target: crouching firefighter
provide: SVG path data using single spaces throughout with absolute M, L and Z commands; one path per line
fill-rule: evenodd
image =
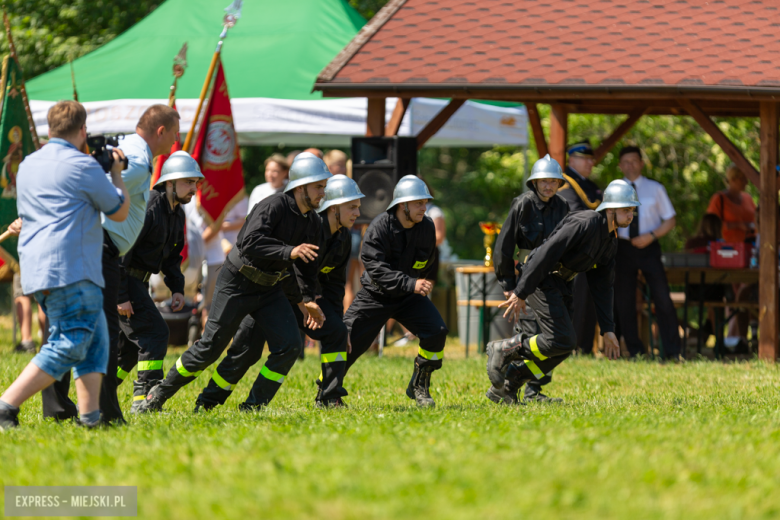
M 361 355 L 365 353 L 384 325 L 392 317 L 420 339 L 419 352 L 415 359 L 413 375 L 406 391 L 408 397 L 415 400 L 418 406 L 435 406 L 429 391 L 432 372 L 441 368 L 446 337 L 448 332 L 441 316 L 427 296 L 433 285 L 426 277 L 431 269 L 436 251 L 435 227 L 432 220 L 425 216 L 426 203 L 433 198 L 424 182 L 414 175 L 407 175 L 400 180 L 394 190 L 393 199 L 387 211 L 375 218 L 366 231 L 360 256 L 366 270 L 361 277 L 362 288 L 347 311 L 344 320 L 350 334 L 351 348 L 346 365 L 347 371 Z
M 319 254 L 316 261 L 318 273 L 315 287 L 306 287 L 306 279 L 291 277 L 283 282 L 290 306 L 295 314 L 297 322 L 308 336 L 321 342 L 322 373 L 318 382 L 320 388 L 315 402 L 319 407 L 343 407 L 342 397 L 346 395 L 342 384 L 348 352 L 346 327 L 343 322 L 343 302 L 348 266 L 351 250 L 351 236 L 349 231 L 360 213 L 360 199 L 364 197 L 356 182 L 344 175 L 337 175 L 328 179 L 324 198 L 318 210 L 323 220 Z M 214 371 L 208 385 L 197 398 L 195 411 L 202 409 L 208 410 L 225 403 L 235 386 L 250 368 L 260 360 L 265 339 L 259 327 L 253 322 L 241 327 L 225 357 Z M 324 324 L 305 319 L 306 308 L 301 309 L 301 293 L 313 293 L 324 316 Z M 252 395 L 261 392 L 263 377 L 261 372 L 247 402 L 253 402 Z M 254 320 L 250 315 L 243 320 Z M 248 409 L 246 402 L 241 408 Z M 255 348 L 259 341 L 261 348 Z
M 134 245 L 121 260 L 118 305 L 120 331 L 118 347 L 118 369 L 116 375 L 108 373 L 107 377 L 116 377 L 119 385 L 137 364 L 138 375 L 134 385 L 131 413 L 137 413 L 149 390 L 163 378 L 163 361 L 167 351 L 169 335 L 168 328 L 149 294 L 148 280 L 152 274 L 163 273 L 165 283 L 172 292 L 171 311 L 180 311 L 184 304 L 184 277 L 181 271 L 181 254 L 184 244 L 184 232 L 185 214 L 180 204 L 188 204 L 197 191 L 197 183 L 204 178 L 197 163 L 187 152 L 179 151 L 171 155 L 163 165 L 161 175 L 150 194 L 142 229 Z
M 514 257 L 516 247 L 519 251 L 517 269 L 522 274 L 523 264 L 531 251 L 541 245 L 568 213 L 569 207 L 567 203 L 557 192 L 565 182 L 560 165 L 548 155 L 534 163 L 531 174 L 526 184 L 529 190 L 514 199 L 507 217 L 496 242 L 496 252 L 494 266 L 497 278 L 504 291 L 504 295 L 508 299 L 517 286 Z M 541 386 L 550 383 L 551 373 L 540 379 L 534 379 L 526 383 L 524 401 L 560 401 L 548 397 L 541 393 Z M 515 326 L 515 333 L 521 332 L 530 337 L 540 332 L 534 312 L 527 307 L 526 313 L 519 313 Z M 519 388 L 514 385 L 518 380 L 512 375 L 522 367 L 515 366 L 516 361 L 509 365 L 507 379 L 504 386 L 508 393 L 506 399 L 513 403 L 517 402 L 517 395 Z M 486 396 L 500 402 L 497 396 L 489 391 Z
M 332 176 L 323 161 L 309 152 L 297 155 L 290 171 L 290 179 L 284 192 L 268 197 L 252 209 L 238 235 L 236 243 L 219 273 L 213 303 L 202 337 L 180 357 L 162 382 L 150 390 L 141 411 L 157 411 L 182 387 L 195 380 L 202 371 L 217 360 L 232 339 L 247 323 L 244 318 L 251 315 L 251 325 L 268 340 L 270 354 L 261 373 L 262 380 L 255 385 L 256 392 L 247 400 L 250 406 L 259 407 L 270 402 L 296 360 L 302 344 L 295 315 L 287 301 L 281 282 L 294 269 L 310 288 L 316 285 L 316 262 L 321 223 L 315 211 L 323 197 L 327 179 Z M 314 313 L 321 314 L 312 294 L 303 294 L 305 305 Z M 262 349 L 264 342 L 257 342 L 251 348 Z
M 580 273 L 586 273 L 604 341 L 606 354 L 609 359 L 616 359 L 620 353 L 618 341 L 614 333 L 613 308 L 613 290 L 615 259 L 617 248 L 616 229 L 630 225 L 635 207 L 640 205 L 635 190 L 622 180 L 615 180 L 605 190 L 603 203 L 596 209 L 569 213 L 543 244 L 532 251 L 523 267 L 519 282 L 510 298 L 498 306 L 507 308 L 506 316 L 524 311 L 527 303 L 534 311 L 541 333 L 529 337 L 523 332 L 509 339 L 489 343 L 487 371 L 493 387 L 487 392 L 493 401 L 511 402 L 510 391 L 534 379 L 541 379 L 567 358 L 577 346 L 576 335 L 572 322 L 572 280 Z M 515 360 L 519 360 L 511 373 L 507 373 L 508 366 Z M 511 379 L 509 389 L 506 379 Z

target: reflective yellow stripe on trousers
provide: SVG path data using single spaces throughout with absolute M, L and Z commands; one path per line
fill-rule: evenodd
M 336 352 L 334 353 L 325 353 L 321 354 L 321 363 L 346 362 L 347 360 L 347 352 Z
M 197 372 L 190 372 L 184 367 L 182 363 L 181 358 L 179 358 L 176 363 L 177 370 L 182 376 L 187 377 L 198 377 L 202 372 L 202 370 Z
M 163 369 L 163 360 L 149 360 L 145 361 L 138 361 L 138 371 L 161 370 Z
M 529 341 L 530 348 L 533 354 L 541 361 L 548 359 L 548 357 L 541 354 L 538 347 L 537 342 L 538 335 L 531 337 Z
M 280 384 L 284 381 L 285 376 L 281 374 L 275 372 L 269 369 L 264 365 L 261 370 L 260 374 L 267 379 L 274 381 Z
M 117 370 L 117 378 L 121 380 L 124 380 L 129 374 L 130 373 L 126 371 L 121 368 L 118 367 Z
M 442 360 L 444 356 L 443 352 L 432 352 L 419 348 L 418 353 L 420 356 L 431 361 Z
M 220 376 L 216 370 L 212 373 L 212 380 L 222 389 L 228 391 L 232 391 L 233 386 Z
M 525 360 L 524 362 L 529 369 L 537 379 L 542 379 L 545 375 L 539 368 L 536 364 L 536 363 L 530 360 Z

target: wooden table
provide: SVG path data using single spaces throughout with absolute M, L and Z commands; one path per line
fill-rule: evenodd
M 472 305 L 480 308 L 480 324 L 482 341 L 482 348 L 480 351 L 480 344 L 478 339 L 477 346 L 477 352 L 484 351 L 489 340 L 490 326 L 497 313 L 501 311 L 496 308 L 501 301 L 487 300 L 488 288 L 488 274 L 492 274 L 496 284 L 498 282 L 495 276 L 493 267 L 477 266 L 465 266 L 455 268 L 456 272 L 466 275 L 467 283 L 467 289 L 465 298 L 460 297 L 458 301 L 458 306 L 466 306 L 466 330 L 465 353 L 467 358 L 469 351 L 470 329 L 470 313 Z M 482 279 L 481 290 L 478 284 L 474 284 L 472 278 L 475 275 L 481 275 Z M 497 312 L 491 310 L 495 308 Z
M 683 341 L 683 356 L 685 356 L 687 341 L 688 304 L 687 299 L 688 290 L 691 284 L 721 284 L 725 285 L 738 284 L 755 284 L 759 282 L 759 269 L 723 269 L 708 267 L 694 267 L 670 266 L 665 268 L 667 279 L 669 285 L 683 285 L 685 298 L 683 305 L 684 336 Z M 723 334 L 719 324 L 713 324 L 715 329 L 716 341 L 715 355 L 719 358 L 723 347 Z M 698 303 L 699 313 L 699 330 L 702 330 L 704 319 L 704 291 L 701 291 Z M 697 344 L 697 352 L 701 353 L 703 338 L 699 332 Z M 740 304 L 735 302 L 727 304 L 731 307 L 739 308 Z M 742 304 L 743 307 L 752 308 L 751 304 Z

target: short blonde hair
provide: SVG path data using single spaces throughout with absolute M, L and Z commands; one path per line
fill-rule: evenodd
M 274 153 L 264 161 L 264 166 L 267 167 L 269 163 L 274 162 L 278 164 L 283 170 L 287 171 L 291 168 L 284 156 L 278 153 Z
M 57 103 L 50 108 L 47 114 L 47 120 L 51 137 L 71 137 L 83 127 L 86 123 L 87 116 L 85 108 L 79 102 L 70 100 L 64 100 Z
M 332 149 L 324 155 L 323 160 L 327 166 L 337 162 L 343 162 L 346 164 L 347 158 L 348 160 L 347 154 L 340 150 L 336 149 Z

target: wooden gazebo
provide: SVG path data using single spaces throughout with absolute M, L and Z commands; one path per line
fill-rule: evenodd
M 477 0 L 391 0 L 319 75 L 315 87 L 326 96 L 368 97 L 367 135 L 395 135 L 412 97 L 452 98 L 450 103 L 418 134 L 418 148 L 434 135 L 468 98 L 525 102 L 540 157 L 548 152 L 564 165 L 568 113 L 628 114 L 627 118 L 595 151 L 600 160 L 643 115 L 690 115 L 760 190 L 760 237 L 777 237 L 778 212 L 778 103 L 780 99 L 780 5 L 774 0 Z M 760 240 L 759 357 L 774 361 L 777 356 L 778 308 L 778 256 L 774 240 Z M 712 121 L 711 116 L 760 117 L 760 164 L 757 169 Z M 547 144 L 537 110 L 537 103 L 551 104 L 550 138 Z M 385 125 L 385 98 L 400 98 L 389 120 Z

